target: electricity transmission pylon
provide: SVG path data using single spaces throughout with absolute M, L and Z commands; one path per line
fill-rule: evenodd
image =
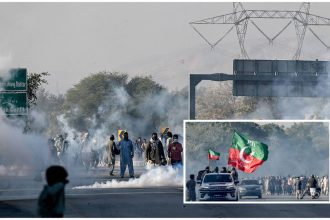
M 247 31 L 248 24 L 250 23 L 268 40 L 269 44 L 272 44 L 276 38 L 282 34 L 292 23 L 294 24 L 298 45 L 295 53 L 292 58 L 294 60 L 299 60 L 306 32 L 308 30 L 329 50 L 330 48 L 316 33 L 311 27 L 314 26 L 330 26 L 330 19 L 309 13 L 310 7 L 310 3 L 302 3 L 298 11 L 278 10 L 245 10 L 242 3 L 236 1 L 233 5 L 233 13 L 213 17 L 204 19 L 198 21 L 190 22 L 191 26 L 204 41 L 213 48 L 220 42 L 235 28 L 238 39 L 242 58 L 249 59 L 248 53 L 245 48 L 245 38 Z M 254 19 L 287 19 L 288 23 L 275 35 L 273 37 L 269 37 L 254 21 Z M 213 43 L 202 34 L 197 27 L 200 25 L 207 25 L 214 24 L 218 25 L 225 24 L 232 24 L 232 26 L 228 29 L 224 35 L 220 37 L 217 41 Z

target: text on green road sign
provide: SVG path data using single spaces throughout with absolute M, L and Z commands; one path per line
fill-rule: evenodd
M 8 76 L 0 76 L 0 91 L 26 91 L 27 89 L 27 70 L 25 69 L 11 69 L 9 72 Z
M 27 100 L 26 93 L 0 93 L 0 106 L 3 112 L 8 115 L 12 114 L 13 115 L 22 115 L 27 114 Z

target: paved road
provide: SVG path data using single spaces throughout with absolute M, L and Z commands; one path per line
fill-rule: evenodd
M 330 217 L 329 205 L 317 204 L 319 205 L 306 205 L 308 204 L 290 205 L 285 204 L 277 205 L 255 205 L 251 204 L 237 205 L 220 205 L 202 204 L 182 205 L 182 190 L 173 188 L 160 188 L 156 189 L 150 188 L 148 189 L 96 190 L 89 190 L 72 193 L 68 192 L 66 202 L 66 210 L 65 217 L 237 217 L 312 217 Z M 36 199 L 27 199 L 25 200 L 13 200 L 0 202 L 0 217 L 35 217 Z
M 259 199 L 256 197 L 249 196 L 243 197 L 240 200 L 239 198 L 239 202 L 255 202 L 259 203 L 264 202 L 292 202 L 296 203 L 313 202 L 328 202 L 329 200 L 329 196 L 322 195 L 317 199 L 312 199 L 310 196 L 306 195 L 305 195 L 303 199 L 299 200 L 298 201 L 294 195 L 267 195 L 263 194 L 261 199 Z M 199 186 L 196 187 L 196 191 L 197 193 L 199 189 Z M 198 193 L 197 194 L 197 201 L 198 199 Z
M 266 202 L 270 203 L 275 202 L 283 202 L 300 203 L 315 202 L 313 203 L 324 202 L 322 203 L 327 202 L 329 201 L 329 197 L 324 195 L 322 195 L 317 199 L 313 199 L 309 196 L 306 196 L 302 199 L 298 200 L 295 196 L 283 195 L 263 195 L 261 199 L 251 196 L 244 197 L 238 200 L 238 202 L 246 202 L 261 203 Z
M 66 190 L 66 208 L 65 217 L 237 217 L 324 217 L 330 217 L 329 209 L 330 205 L 324 204 L 223 204 L 183 204 L 183 191 L 182 187 L 164 187 L 105 189 L 72 189 L 72 186 L 78 183 L 90 184 L 96 181 L 102 181 L 110 179 L 103 170 L 79 177 L 73 178 Z M 30 177 L 0 177 L 0 217 L 36 217 L 37 198 L 42 188 L 43 182 L 32 181 Z
M 260 201 L 267 201 L 271 202 L 275 201 L 292 202 L 306 202 L 329 201 L 329 197 L 324 195 L 322 195 L 317 199 L 313 199 L 309 196 L 308 195 L 304 196 L 304 198 L 300 200 L 297 200 L 295 196 L 283 195 L 262 195 L 264 196 L 260 199 L 259 199 L 255 197 L 244 197 L 239 200 L 242 201 L 247 201 L 251 202 Z

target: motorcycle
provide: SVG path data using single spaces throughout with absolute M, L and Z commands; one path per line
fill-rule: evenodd
M 320 197 L 321 193 L 321 189 L 318 185 L 316 188 L 316 190 L 314 196 L 311 195 L 310 190 L 309 188 L 306 189 L 300 199 L 304 199 L 303 198 L 307 193 L 307 195 L 312 197 L 312 199 L 318 199 Z

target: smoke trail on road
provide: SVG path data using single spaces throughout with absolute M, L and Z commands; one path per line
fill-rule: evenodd
M 182 167 L 178 168 L 173 168 L 170 166 L 157 167 L 147 166 L 147 172 L 143 174 L 138 178 L 134 179 L 130 179 L 129 181 L 122 181 L 114 180 L 108 181 L 104 183 L 99 183 L 97 182 L 91 185 L 73 187 L 73 189 L 86 189 L 109 188 L 141 188 L 145 187 L 176 186 L 182 186 L 183 182 L 182 173 Z

